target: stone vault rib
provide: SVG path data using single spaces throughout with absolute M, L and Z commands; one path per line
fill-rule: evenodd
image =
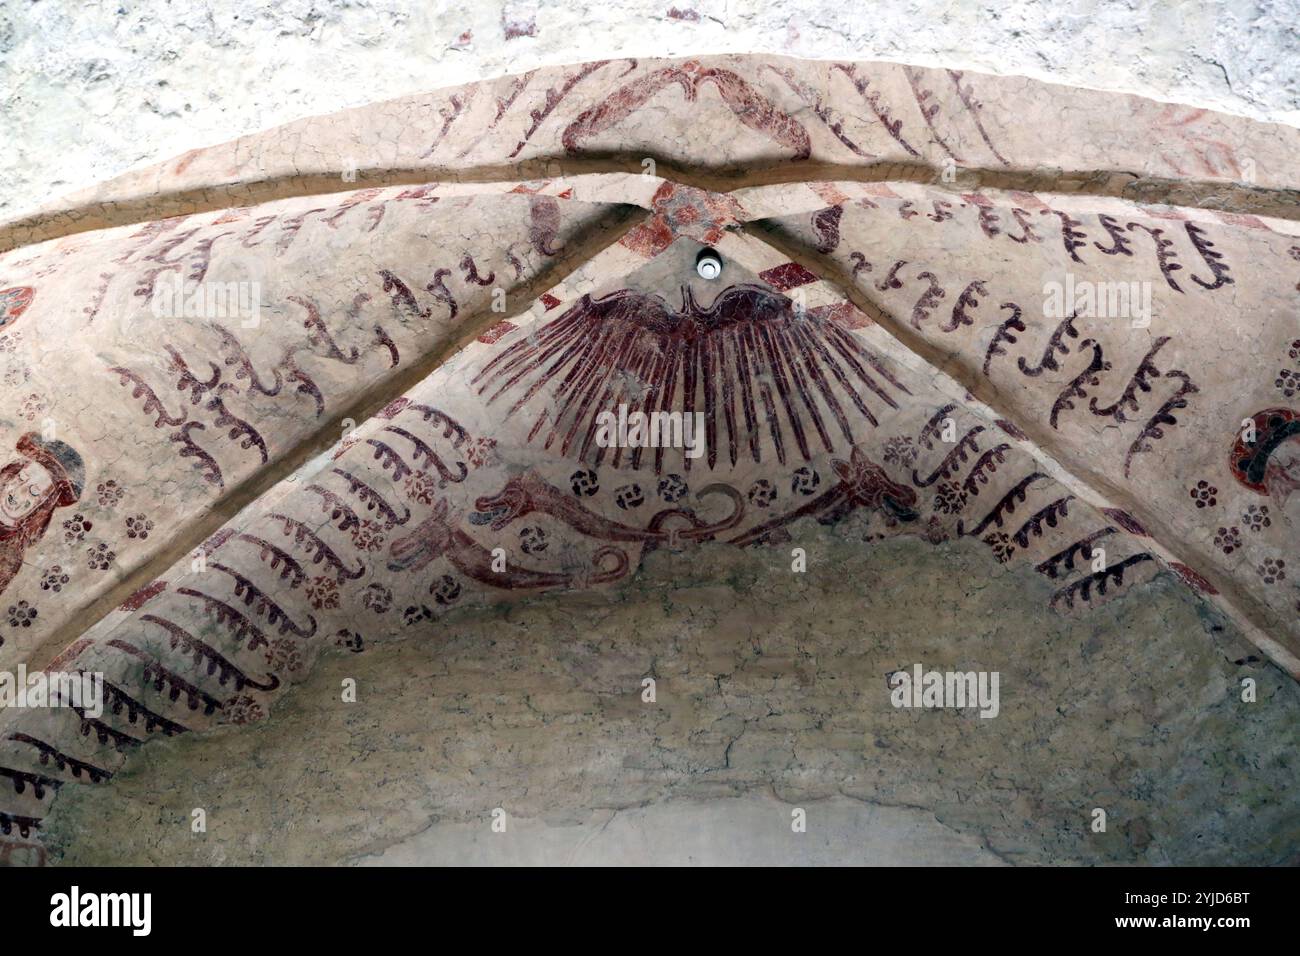
M 542 69 L 307 119 L 133 171 L 0 226 L 0 251 L 91 229 L 356 188 L 447 182 L 513 181 L 604 172 L 643 172 L 647 157 L 673 171 L 670 178 L 715 191 L 801 179 L 925 180 L 1004 189 L 1070 191 L 1288 217 L 1295 208 L 1296 186 L 1287 176 L 1300 139 L 1296 130 L 1139 97 L 1074 89 L 1030 80 L 881 63 L 818 62 L 768 56 L 720 56 L 681 60 L 616 60 Z M 638 125 L 642 109 L 655 106 L 654 124 Z
M 77 499 L 49 515 L 44 533 L 24 537 L 25 574 L 11 585 L 38 611 L 29 625 L 0 636 L 0 662 L 42 666 L 97 620 L 204 542 L 222 523 L 308 460 L 334 447 L 355 421 L 363 421 L 502 314 L 493 310 L 497 301 L 513 312 L 628 227 L 628 208 L 518 192 L 425 188 L 359 193 L 327 207 L 310 198 L 262 208 L 265 215 L 228 214 L 189 229 L 171 221 L 157 228 L 102 234 L 82 248 L 50 251 L 58 267 L 36 282 L 29 307 L 7 310 L 5 365 L 14 389 L 20 430 L 49 431 L 81 466 Z M 181 278 L 194 284 L 207 276 L 243 280 L 266 302 L 257 314 L 210 318 L 183 315 L 184 296 L 175 296 L 176 315 L 155 316 L 148 304 Z M 335 254 L 355 275 L 323 296 L 312 289 L 311 269 L 298 251 L 302 230 L 345 243 Z M 72 366 L 100 393 L 91 403 L 59 380 Z M 432 241 L 434 263 L 407 268 L 401 250 Z M 51 567 L 71 574 L 76 586 L 41 588 Z M 81 312 L 53 308 L 60 293 L 86 302 Z M 460 236 L 465 215 L 479 219 L 477 240 Z M 138 452 L 122 454 L 121 435 L 136 435 Z M 101 275 L 97 289 L 87 289 L 78 272 Z M 41 362 L 40 355 L 57 347 L 62 363 Z
M 1132 488 L 1107 478 L 1101 471 L 1084 472 L 1078 463 L 1064 464 L 1052 449 L 1059 441 L 1054 431 L 1002 394 L 957 354 L 945 353 L 938 344 L 923 337 L 903 318 L 879 304 L 854 281 L 852 275 L 830 261 L 773 230 L 759 231 L 755 222 L 748 228 L 814 274 L 828 278 L 891 338 L 875 340 L 883 353 L 903 363 L 918 362 L 932 373 L 934 382 L 953 403 L 983 414 L 988 420 L 1013 423 L 1015 432 L 1021 432 L 1022 445 L 1053 479 L 1099 511 L 1135 515 L 1148 549 L 1171 568 L 1183 570 L 1185 579 L 1226 610 L 1269 657 L 1295 678 L 1300 680 L 1300 647 L 1293 632 L 1279 631 L 1279 617 L 1230 586 L 1221 574 L 1214 574 L 1209 583 L 1189 566 L 1206 567 L 1195 556 L 1185 553 L 1189 547 L 1161 534 L 1151 536 L 1147 529 L 1158 526 Z
M 1295 675 L 1294 630 L 1271 595 L 1282 568 L 1288 454 L 1292 418 L 1260 403 L 1269 384 L 1231 396 L 1196 360 L 1196 334 L 1118 338 L 1073 314 L 1041 332 L 1028 303 L 1041 279 L 1029 267 L 1072 269 L 1090 283 L 1128 266 L 1202 326 L 1247 277 L 1274 303 L 1294 284 L 1295 225 L 1251 214 L 1243 149 L 1268 158 L 1292 132 L 1133 100 L 1150 155 L 1109 137 L 1099 112 L 1079 119 L 1086 168 L 1107 173 L 1066 196 L 1069 176 L 1025 172 L 1061 158 L 1058 145 L 1009 126 L 1010 108 L 980 105 L 1022 87 L 940 71 L 742 58 L 588 65 L 449 92 L 422 155 L 431 170 L 509 171 L 549 162 L 554 172 L 656 156 L 684 180 L 745 186 L 732 194 L 626 173 L 470 184 L 405 183 L 337 190 L 328 169 L 299 170 L 289 131 L 223 147 L 127 179 L 10 230 L 13 241 L 52 240 L 0 255 L 0 320 L 11 398 L 27 428 L 52 408 L 72 425 L 24 434 L 15 451 L 52 477 L 50 498 L 24 532 L 26 566 L 11 573 L 10 654 L 40 663 L 45 648 L 67 645 L 51 666 L 106 674 L 112 699 L 109 713 L 2 714 L 0 762 L 22 783 L 0 808 L 0 831 L 30 837 L 54 785 L 31 785 L 50 760 L 73 780 L 104 780 L 149 737 L 257 718 L 327 645 L 360 639 L 356 614 L 385 633 L 431 621 L 450 607 L 497 595 L 608 584 L 632 574 L 645 551 L 714 539 L 754 548 L 792 541 L 805 522 L 866 521 L 872 533 L 977 536 L 997 558 L 1059 584 L 1052 606 L 1078 613 L 1166 566 L 1248 622 L 1260 645 Z M 269 262 L 275 321 L 249 335 L 231 321 L 180 323 L 143 337 L 130 325 L 170 271 L 195 279 Z M 679 452 L 619 455 L 594 440 L 598 412 L 623 404 L 701 418 L 711 451 L 698 461 Z M 1215 541 L 1193 539 L 1173 503 L 1205 514 L 1233 495 L 1256 505 L 1258 541 L 1274 543 L 1272 582 L 1236 586 L 1254 566 L 1203 563 Z M 118 547 L 140 556 L 130 574 L 50 627 L 17 592 L 63 594 L 69 554 L 99 573 L 112 567 Z M 1152 184 L 1176 175 L 1238 191 L 1230 213 L 1146 206 L 1113 196 L 1134 167 Z M 146 461 L 165 498 L 183 503 L 206 485 L 222 494 L 207 516 L 117 513 L 125 490 L 110 470 Z M 217 200 L 258 199 L 260 205 L 88 233 L 156 189 L 168 213 L 211 188 Z M 99 361 L 120 405 L 52 386 L 35 358 L 56 349 L 68 368 L 81 345 Z M 1200 414 L 1213 435 L 1249 414 L 1259 441 L 1203 454 L 1174 429 L 1175 415 Z M 313 119 L 328 168 L 361 128 L 379 136 L 410 103 L 354 116 L 337 129 Z M 1262 320 L 1229 356 L 1286 351 L 1282 323 Z M 1173 462 L 1172 479 L 1146 507 L 1133 493 L 1152 462 Z M 691 277 L 699 248 L 713 245 L 727 263 L 719 287 Z M 1131 452 L 1119 461 L 1080 459 L 1094 436 L 1116 433 Z M 1274 209 L 1295 205 L 1272 163 L 1258 188 Z M 690 103 L 664 123 L 646 128 L 637 115 L 647 105 Z M 492 311 L 499 275 L 529 307 Z M 966 276 L 966 247 L 1000 266 Z M 288 194 L 269 202 L 242 184 L 266 181 Z M 784 181 L 821 170 L 852 172 L 837 181 Z M 649 212 L 631 224 L 607 220 L 630 203 Z M 1097 542 L 1111 555 L 1101 570 L 1085 570 Z M 938 187 L 910 181 L 951 170 L 957 178 Z M 993 184 L 1062 186 L 1047 194 Z M 1183 461 L 1222 471 L 1183 475 Z

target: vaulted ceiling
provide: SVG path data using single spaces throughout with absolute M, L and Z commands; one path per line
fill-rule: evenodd
M 687 61 L 608 61 L 544 70 L 303 121 L 138 171 L 0 227 L 0 339 L 8 481 L 0 508 L 0 667 L 104 674 L 106 711 L 7 707 L 0 714 L 2 845 L 39 854 L 40 822 L 63 785 L 104 786 L 146 740 L 261 718 L 327 648 L 430 629 L 451 609 L 627 580 L 652 550 L 678 554 L 706 541 L 790 552 L 810 526 L 862 521 L 862 548 L 886 536 L 976 540 L 1019 575 L 1051 581 L 1053 611 L 1079 616 L 1166 571 L 1218 607 L 1280 668 L 1300 677 L 1297 522 L 1300 510 L 1300 216 L 1294 179 L 1300 131 L 1147 100 L 1004 78 L 881 64 L 724 57 Z M 602 412 L 698 415 L 700 449 L 608 447 Z M 712 279 L 695 268 L 706 249 L 722 262 Z

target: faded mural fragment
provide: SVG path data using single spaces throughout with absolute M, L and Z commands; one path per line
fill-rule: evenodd
M 1295 489 L 1300 486 L 1300 344 L 1295 335 L 1298 218 L 1286 171 L 1300 133 L 1205 112 L 1173 121 L 1165 104 L 943 70 L 720 56 L 688 61 L 610 61 L 546 70 L 310 121 L 248 143 L 203 149 L 158 169 L 147 191 L 129 176 L 0 229 L 0 358 L 15 456 L 0 472 L 0 666 L 102 674 L 106 708 L 96 716 L 77 706 L 0 710 L 0 836 L 14 861 L 43 858 L 41 823 L 64 784 L 106 785 L 148 740 L 259 720 L 326 650 L 436 631 L 444 614 L 562 590 L 626 587 L 646 564 L 714 545 L 788 557 L 812 530 L 845 529 L 863 549 L 892 537 L 979 549 L 1040 590 L 1048 611 L 1082 617 L 1162 574 L 1210 602 L 1283 671 L 1300 678 Z M 405 179 L 360 181 L 333 142 L 374 142 L 395 110 L 426 125 L 384 160 Z M 1143 171 L 1138 186 L 1088 189 L 1046 170 Z M 1031 94 L 1051 101 L 1071 135 L 1045 137 L 1020 119 Z M 695 270 L 705 247 L 723 263 L 713 280 Z M 456 182 L 457 169 L 496 170 L 482 182 Z M 1209 185 L 1227 210 L 1195 202 Z M 1247 156 L 1262 178 L 1241 181 Z

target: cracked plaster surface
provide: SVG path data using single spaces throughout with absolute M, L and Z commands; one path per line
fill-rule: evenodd
M 1249 120 L 1021 80 L 891 65 L 726 57 L 679 61 L 604 61 L 464 87 L 294 124 L 114 180 L 0 227 L 0 297 L 16 466 L 31 460 L 55 482 L 6 538 L 8 616 L 0 662 L 104 674 L 111 708 L 98 718 L 72 709 L 4 709 L 0 769 L 13 786 L 0 807 L 7 857 L 43 859 L 42 820 L 66 784 L 106 791 L 151 739 L 257 720 L 331 648 L 438 630 L 447 616 L 532 595 L 624 586 L 649 561 L 689 561 L 698 547 L 787 555 L 819 527 L 859 527 L 859 547 L 902 536 L 934 548 L 957 539 L 1036 587 L 1051 614 L 1093 620 L 1113 603 L 1181 587 L 1202 597 L 1255 649 L 1232 658 L 1249 675 L 1269 660 L 1296 676 L 1295 534 L 1300 416 L 1285 402 L 1300 353 L 1295 321 L 1300 226 L 1285 157 L 1300 132 Z M 702 415 L 706 451 L 606 449 L 596 441 L 597 412 L 622 405 Z M 1135 283 L 1154 298 L 1148 325 L 1109 314 L 1049 314 L 1044 283 L 1065 276 L 1084 284 Z M 258 315 L 160 314 L 152 306 L 176 275 L 195 282 L 255 284 Z M 1269 788 L 1279 815 L 1275 843 L 1252 859 L 1284 858 L 1292 803 Z M 721 253 L 723 274 L 711 283 L 692 271 L 702 246 Z M 1025 116 L 1056 115 L 1072 136 L 1043 138 Z M 1227 704 L 1178 694 L 1181 720 Z M 725 578 L 731 560 L 692 567 Z

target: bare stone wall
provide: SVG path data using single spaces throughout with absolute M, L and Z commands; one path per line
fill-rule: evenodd
M 1299 685 L 1271 665 L 1260 663 L 1214 610 L 1164 575 L 1083 618 L 1060 617 L 1046 608 L 1051 586 L 1010 573 L 973 541 L 934 547 L 912 538 L 863 546 L 843 530 L 808 530 L 808 574 L 791 574 L 787 551 L 714 548 L 652 556 L 640 574 L 614 593 L 541 598 L 521 606 L 445 619 L 416 637 L 326 658 L 265 722 L 212 735 L 150 743 L 110 787 L 65 787 L 45 825 L 54 860 L 82 864 L 725 862 L 1294 864 L 1300 817 L 1293 791 Z M 972 711 L 894 709 L 885 674 L 917 663 L 938 669 L 999 670 L 1001 714 L 985 720 Z M 1241 678 L 1258 681 L 1258 701 L 1240 701 Z M 207 834 L 191 833 L 191 811 L 207 811 Z M 357 703 L 341 703 L 341 683 L 357 680 Z M 807 833 L 790 831 L 795 807 L 807 812 Z M 492 832 L 492 810 L 508 813 L 506 833 Z M 1091 829 L 1096 806 L 1108 812 L 1105 834 Z M 655 678 L 655 703 L 642 700 L 645 677 Z
M 769 52 L 816 58 L 882 59 L 1034 77 L 1078 86 L 1130 92 L 1277 121 L 1300 123 L 1300 42 L 1297 0 L 1243 0 L 1231 3 L 1169 0 L 885 0 L 864 6 L 836 0 L 577 0 L 563 3 L 497 0 L 476 4 L 374 0 L 359 3 L 247 0 L 216 4 L 145 0 L 126 5 L 49 0 L 0 5 L 0 112 L 6 148 L 0 153 L 0 219 L 133 167 L 305 116 L 535 67 L 610 57 L 675 56 L 724 52 Z

